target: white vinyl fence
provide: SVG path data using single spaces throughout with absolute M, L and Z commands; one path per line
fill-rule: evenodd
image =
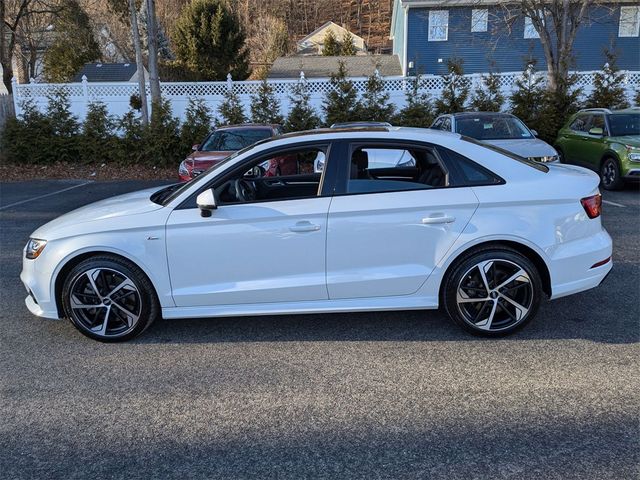
M 15 112 L 20 115 L 23 101 L 31 100 L 42 110 L 46 104 L 48 95 L 54 94 L 58 89 L 64 89 L 69 93 L 72 113 L 82 120 L 85 116 L 89 102 L 102 101 L 112 115 L 121 116 L 129 110 L 130 97 L 138 92 L 138 84 L 127 82 L 93 83 L 87 81 L 86 76 L 81 83 L 55 84 L 43 84 L 39 83 L 19 84 L 15 80 L 13 85 Z M 180 119 L 184 118 L 184 114 L 189 98 L 201 98 L 205 100 L 212 112 L 216 112 L 227 90 L 232 88 L 238 95 L 248 115 L 251 95 L 255 93 L 260 85 L 260 81 L 232 81 L 230 77 L 224 82 L 182 82 L 162 83 L 161 88 L 163 97 L 170 101 L 174 114 Z M 311 103 L 319 112 L 326 94 L 332 87 L 329 78 L 306 79 L 301 71 L 300 79 L 282 80 L 270 80 L 269 82 L 281 103 L 283 115 L 287 113 L 290 107 L 290 98 L 291 88 L 300 81 L 306 82 L 311 96 Z M 405 105 L 407 91 L 411 91 L 413 79 L 406 77 L 385 77 L 383 80 L 391 101 L 399 109 Z M 434 98 L 440 97 L 443 86 L 442 76 L 426 75 L 420 77 L 420 92 L 428 93 Z M 522 72 L 499 73 L 502 92 L 507 99 L 515 87 L 515 82 Z M 640 71 L 626 71 L 624 85 L 631 100 L 640 86 Z M 577 86 L 582 88 L 583 95 L 589 95 L 592 90 L 594 72 L 575 72 L 578 78 Z M 351 78 L 358 92 L 363 93 L 366 88 L 367 77 Z M 472 88 L 482 80 L 482 74 L 466 75 L 472 81 Z M 537 74 L 546 78 L 545 71 Z M 147 84 L 146 93 L 148 97 L 150 92 Z

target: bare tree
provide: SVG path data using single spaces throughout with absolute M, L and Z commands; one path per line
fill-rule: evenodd
M 146 93 L 146 86 L 142 50 L 139 33 L 135 0 L 128 0 L 129 11 L 133 43 L 134 45 L 137 68 L 139 90 L 142 108 L 142 123 L 147 126 L 148 123 L 148 109 Z
M 590 7 L 595 4 L 597 0 L 519 0 L 517 7 L 522 15 L 529 18 L 539 37 L 546 60 L 548 81 L 547 86 L 550 91 L 554 92 L 565 84 L 569 70 L 572 66 L 573 52 L 573 46 L 578 29 L 587 19 L 587 14 Z
M 161 100 L 161 96 L 158 67 L 158 41 L 157 24 L 155 4 L 155 0 L 146 0 L 147 4 L 147 29 L 149 77 L 150 81 L 151 96 L 153 104 L 158 104 Z

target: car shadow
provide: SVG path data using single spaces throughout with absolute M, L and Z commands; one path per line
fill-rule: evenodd
M 288 342 L 319 341 L 364 342 L 405 342 L 458 341 L 479 342 L 496 340 L 470 335 L 449 321 L 442 312 L 434 310 L 408 311 L 256 316 L 168 320 L 159 321 L 133 342 L 140 343 Z M 593 290 L 552 301 L 543 302 L 536 318 L 520 331 L 501 339 L 508 341 L 577 339 L 614 344 L 631 344 L 640 342 L 640 306 L 637 299 L 637 287 L 639 280 L 639 269 L 635 263 L 621 263 L 616 266 L 603 285 Z

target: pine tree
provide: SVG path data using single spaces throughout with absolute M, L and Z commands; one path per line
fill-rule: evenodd
M 305 80 L 303 79 L 292 88 L 290 99 L 292 106 L 287 117 L 284 127 L 287 132 L 310 130 L 318 127 L 321 121 L 310 103 L 310 95 L 308 91 L 308 86 Z
M 80 127 L 78 120 L 71 112 L 70 106 L 69 93 L 66 88 L 60 87 L 47 95 L 47 104 L 45 112 L 50 133 L 48 149 L 52 158 L 58 161 L 77 161 L 80 153 L 79 137 Z
M 435 106 L 438 115 L 446 113 L 455 113 L 464 111 L 469 94 L 470 88 L 470 83 L 468 78 L 464 77 L 463 66 L 462 61 L 458 59 L 452 59 L 447 62 L 448 73 L 442 76 L 444 85 L 441 98 L 436 99 Z
M 526 67 L 521 77 L 518 77 L 515 82 L 515 89 L 510 97 L 511 109 L 511 113 L 519 118 L 531 128 L 537 129 L 540 122 L 540 113 L 542 106 L 545 93 L 543 76 L 537 75 L 535 68 L 535 62 L 531 62 Z
M 357 120 L 360 109 L 360 104 L 358 100 L 358 94 L 353 82 L 347 78 L 347 71 L 343 62 L 340 62 L 338 72 L 331 75 L 331 89 L 327 94 L 323 104 L 323 109 L 325 116 L 325 123 L 328 125 L 335 123 L 345 122 Z
M 342 46 L 336 37 L 333 31 L 329 29 L 325 35 L 323 43 L 322 56 L 337 56 L 341 54 Z
M 552 143 L 556 140 L 557 133 L 569 117 L 580 109 L 580 98 L 582 91 L 580 88 L 576 88 L 577 76 L 571 73 L 567 78 L 559 81 L 555 91 L 547 90 L 544 92 L 538 125 L 528 125 L 532 128 L 536 129 L 540 138 L 548 143 Z
M 146 162 L 158 166 L 168 166 L 173 164 L 181 155 L 181 147 L 179 135 L 179 120 L 173 116 L 170 102 L 164 98 L 160 102 L 155 103 L 151 115 L 149 124 L 143 132 L 143 138 L 144 154 Z
M 341 42 L 340 55 L 345 56 L 352 56 L 356 55 L 357 51 L 354 42 L 354 37 L 351 33 L 347 31 L 343 36 Z
M 396 116 L 394 120 L 395 125 L 412 127 L 429 128 L 433 121 L 433 108 L 429 94 L 419 92 L 421 77 L 419 76 L 412 80 L 411 89 L 406 91 L 406 105 Z
M 389 103 L 389 93 L 385 91 L 385 85 L 383 80 L 380 76 L 377 68 L 372 75 L 368 78 L 365 91 L 358 111 L 360 120 L 367 121 L 390 122 L 395 112 L 395 106 Z
M 606 60 L 602 71 L 595 73 L 593 83 L 593 90 L 587 101 L 587 107 L 592 108 L 599 108 L 622 109 L 629 106 L 626 97 L 625 88 L 623 87 L 624 79 L 624 74 L 619 71 L 616 64 L 617 58 L 616 53 L 606 49 L 604 53 Z
M 250 108 L 252 121 L 255 123 L 264 123 L 281 124 L 284 120 L 280 113 L 281 105 L 272 88 L 265 77 L 260 83 L 258 90 L 254 96 L 252 94 Z
M 640 87 L 638 90 L 637 88 L 634 98 L 634 102 L 635 106 L 640 106 Z
M 244 123 L 247 121 L 241 101 L 233 89 L 228 89 L 225 94 L 223 102 L 220 105 L 218 111 L 221 117 L 221 123 L 227 125 Z
M 501 92 L 500 85 L 500 77 L 493 72 L 491 72 L 486 76 L 482 76 L 480 84 L 478 85 L 473 94 L 470 104 L 472 109 L 476 111 L 496 112 L 500 112 L 504 103 L 504 97 Z
M 191 149 L 193 145 L 199 143 L 210 133 L 214 119 L 204 99 L 202 98 L 194 98 L 190 97 L 185 112 L 185 117 L 180 129 L 181 150 L 187 152 Z
M 224 80 L 230 72 L 234 78 L 243 79 L 247 77 L 249 72 L 249 64 L 248 51 L 245 45 L 245 33 L 237 16 L 228 6 L 227 0 L 194 0 L 183 8 L 172 33 L 175 54 L 178 62 L 193 72 L 197 72 L 203 80 Z
M 113 116 L 109 114 L 106 104 L 102 102 L 90 102 L 87 108 L 87 113 L 84 121 L 82 125 L 81 151 L 83 159 L 87 162 L 112 160 L 115 156 L 114 145 L 116 141 L 115 132 L 116 124 Z

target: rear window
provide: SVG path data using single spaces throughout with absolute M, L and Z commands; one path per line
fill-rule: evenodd
M 550 170 L 547 166 L 520 156 L 514 153 L 499 147 L 486 143 L 477 140 L 470 137 L 462 136 L 461 137 L 462 140 L 478 145 L 501 154 L 526 165 L 537 170 L 547 173 Z

